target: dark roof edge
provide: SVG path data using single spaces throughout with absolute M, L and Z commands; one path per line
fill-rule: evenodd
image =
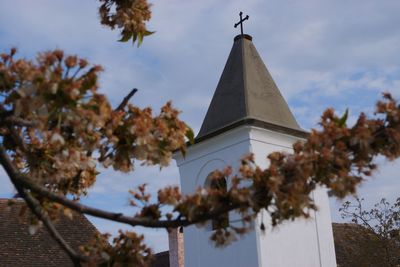
M 155 256 L 160 256 L 168 254 L 169 256 L 169 250 L 165 251 L 164 251 L 153 254 L 153 256 L 154 256 L 157 257 Z
M 290 128 L 275 124 L 267 122 L 252 118 L 246 118 L 223 127 L 216 130 L 203 136 L 197 137 L 195 140 L 195 144 L 196 144 L 221 134 L 225 132 L 240 126 L 245 125 L 253 126 L 270 130 L 285 134 L 286 134 L 302 138 L 308 138 L 309 132 L 304 131 Z
M 237 35 L 234 37 L 234 41 L 236 41 L 243 38 L 247 39 L 251 41 L 252 41 L 253 37 L 247 34 L 242 34 L 244 35 L 239 34 L 241 35 Z

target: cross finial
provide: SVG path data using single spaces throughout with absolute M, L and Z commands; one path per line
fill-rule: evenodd
M 249 17 L 247 14 L 245 18 L 242 18 L 243 12 L 241 12 L 239 13 L 240 19 L 240 21 L 239 22 L 234 24 L 235 29 L 238 25 L 240 25 L 241 31 L 241 35 L 243 35 L 243 23 L 244 21 L 249 19 Z

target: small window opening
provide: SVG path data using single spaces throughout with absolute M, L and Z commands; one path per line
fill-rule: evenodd
M 206 181 L 205 186 L 211 189 L 221 190 L 223 192 L 227 192 L 227 182 L 225 178 L 221 177 L 215 178 L 212 172 L 207 178 Z M 221 215 L 217 218 L 211 220 L 211 229 L 214 230 L 221 228 L 225 228 L 229 226 L 229 214 L 228 212 Z

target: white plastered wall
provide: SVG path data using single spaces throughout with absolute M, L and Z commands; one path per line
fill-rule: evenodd
M 265 212 L 257 218 L 255 230 L 250 232 L 242 239 L 223 249 L 215 248 L 209 239 L 211 232 L 208 227 L 199 228 L 195 225 L 184 229 L 185 267 L 218 267 L 223 266 L 242 267 L 284 267 L 289 266 L 310 267 L 319 266 L 330 267 L 336 266 L 333 238 L 328 198 L 325 189 L 314 190 L 313 196 L 319 209 L 315 217 L 309 220 L 298 220 L 290 222 L 273 229 L 269 225 L 264 233 L 258 228 L 262 215 L 264 223 L 269 221 Z M 189 193 L 195 191 L 199 186 L 203 186 L 207 175 L 216 169 L 222 169 L 227 166 L 232 166 L 235 172 L 238 166 L 240 158 L 250 152 L 254 153 L 256 162 L 260 167 L 267 167 L 266 155 L 274 151 L 282 151 L 291 152 L 291 144 L 298 140 L 294 137 L 250 126 L 242 126 L 192 146 L 188 149 L 186 159 L 177 154 L 175 158 L 179 167 L 181 182 L 181 189 L 183 193 Z M 230 221 L 235 220 L 235 213 L 230 213 Z M 228 179 L 228 188 L 230 183 Z
M 185 160 L 180 156 L 176 156 L 181 178 L 181 189 L 183 193 L 190 193 L 200 186 L 203 186 L 207 176 L 213 171 L 217 169 L 221 170 L 227 166 L 232 166 L 234 169 L 238 167 L 239 160 L 241 156 L 249 152 L 249 140 L 248 129 L 244 128 L 238 128 L 195 145 L 189 148 Z M 252 231 L 243 238 L 224 248 L 217 248 L 211 243 L 209 238 L 212 232 L 206 224 L 206 227 L 191 226 L 184 229 L 185 267 L 221 267 L 225 266 L 236 267 L 246 266 L 247 267 L 258 267 L 257 244 L 256 232 Z M 235 214 L 231 213 L 230 220 L 235 220 Z M 229 187 L 230 183 L 229 178 L 227 181 Z
M 328 196 L 325 188 L 318 188 L 312 193 L 312 197 L 319 209 L 318 212 L 313 212 L 311 219 L 298 219 L 292 222 L 287 222 L 274 228 L 269 224 L 270 218 L 266 212 L 259 215 L 258 220 L 258 226 L 262 219 L 267 228 L 264 233 L 258 227 L 256 228 L 259 245 L 260 267 L 285 266 L 314 267 L 332 267 L 336 266 L 336 262 Z M 299 139 L 292 136 L 266 130 L 260 128 L 252 127 L 250 134 L 251 151 L 255 156 L 255 160 L 258 165 L 262 167 L 267 167 L 268 163 L 266 157 L 269 153 L 277 151 L 287 152 L 292 153 L 292 144 Z

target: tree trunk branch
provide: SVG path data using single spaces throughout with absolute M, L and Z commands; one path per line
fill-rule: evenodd
M 238 205 L 231 205 L 218 209 L 212 211 L 206 214 L 194 218 L 190 220 L 186 219 L 164 220 L 157 220 L 146 218 L 142 218 L 127 216 L 121 213 L 116 213 L 91 207 L 71 200 L 62 195 L 56 194 L 28 180 L 28 178 L 19 176 L 18 179 L 19 182 L 34 192 L 48 199 L 78 212 L 97 217 L 110 220 L 121 223 L 127 224 L 133 226 L 140 226 L 152 228 L 176 228 L 182 226 L 187 226 L 208 220 L 235 209 L 239 207 Z
M 230 205 L 196 217 L 190 220 L 186 219 L 164 220 L 157 220 L 145 218 L 132 217 L 124 215 L 125 214 L 111 212 L 91 207 L 71 200 L 63 196 L 50 191 L 40 186 L 35 184 L 27 178 L 21 175 L 15 175 L 16 182 L 31 190 L 33 192 L 48 199 L 78 212 L 97 217 L 134 226 L 140 226 L 152 228 L 176 228 L 182 226 L 187 226 L 208 220 L 235 209 L 239 207 L 238 205 Z
M 44 224 L 50 234 L 53 238 L 61 247 L 68 255 L 73 262 L 76 267 L 79 267 L 81 261 L 86 261 L 87 259 L 78 254 L 63 238 L 57 230 L 46 213 L 42 208 L 39 202 L 24 188 L 22 183 L 18 180 L 19 173 L 12 163 L 7 154 L 4 148 L 0 144 L 0 162 L 3 166 L 11 181 L 13 183 L 19 194 L 25 201 L 27 205 L 35 216 Z
M 61 247 L 68 255 L 73 262 L 74 266 L 79 267 L 81 266 L 81 261 L 87 261 L 87 259 L 79 254 L 68 244 L 57 230 L 52 222 L 48 216 L 42 208 L 39 202 L 34 198 L 33 198 L 31 194 L 25 190 L 25 194 L 21 196 L 25 199 L 28 206 L 38 219 L 42 221 L 45 226 L 52 237 Z

